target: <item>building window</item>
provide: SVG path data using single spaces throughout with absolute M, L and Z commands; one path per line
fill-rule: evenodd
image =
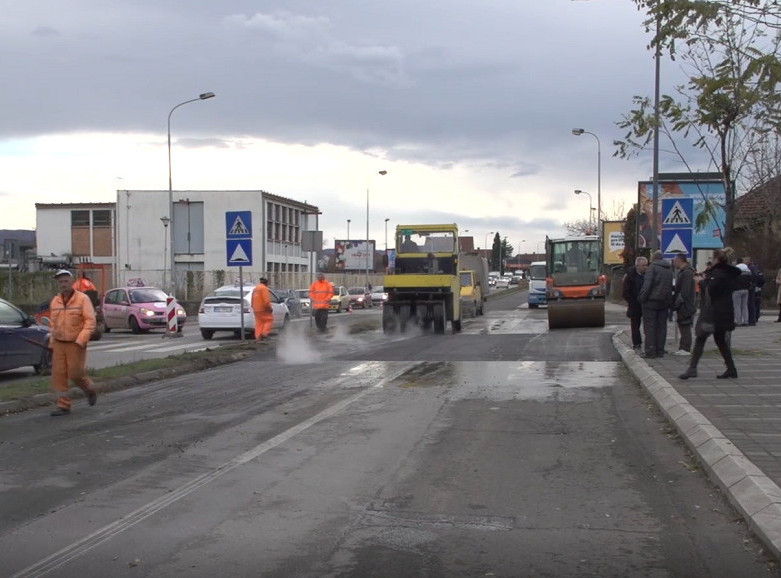
M 92 212 L 92 218 L 94 228 L 103 227 L 111 227 L 111 210 L 96 210 Z
M 90 227 L 90 210 L 75 210 L 71 212 L 71 227 Z

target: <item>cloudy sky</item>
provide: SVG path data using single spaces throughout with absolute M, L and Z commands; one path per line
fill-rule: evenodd
M 630 108 L 633 94 L 653 94 L 653 62 L 640 14 L 631 0 L 292 0 L 287 2 L 255 0 L 39 0 L 4 4 L 0 33 L 4 90 L 0 94 L 0 228 L 35 228 L 34 203 L 116 201 L 116 189 L 167 189 L 167 115 L 174 105 L 212 90 L 217 98 L 185 104 L 172 115 L 173 189 L 258 189 L 319 205 L 326 239 L 345 237 L 348 218 L 353 239 L 365 235 L 367 186 L 370 191 L 371 235 L 383 247 L 385 217 L 390 223 L 455 222 L 482 246 L 487 232 L 500 231 L 516 249 L 532 253 L 545 236 L 562 233 L 562 222 L 588 217 L 588 198 L 572 194 L 574 189 L 587 190 L 597 203 L 597 140 L 590 135 L 572 136 L 571 129 L 579 126 L 597 135 L 601 143 L 602 207 L 609 217 L 621 203 L 628 208 L 636 195 L 636 183 L 651 175 L 651 153 L 629 161 L 613 158 L 613 140 L 623 135 L 615 124 Z M 674 160 L 662 158 L 662 170 L 682 170 Z

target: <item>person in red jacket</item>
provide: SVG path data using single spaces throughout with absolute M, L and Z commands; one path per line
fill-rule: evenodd
M 251 300 L 251 306 L 253 310 L 255 318 L 255 337 L 256 341 L 260 341 L 266 338 L 269 334 L 273 325 L 273 314 L 270 293 L 267 285 L 268 281 L 265 277 L 261 277 L 258 284 L 253 289 Z
M 63 269 L 54 275 L 61 292 L 53 298 L 50 304 L 50 346 L 52 350 L 52 363 L 51 383 L 57 395 L 57 409 L 51 412 L 51 417 L 70 415 L 71 405 L 69 394 L 68 379 L 83 390 L 90 406 L 95 405 L 97 396 L 93 388 L 93 383 L 86 373 L 86 348 L 96 324 L 94 309 L 90 300 L 85 294 L 73 289 L 74 280 L 70 271 Z

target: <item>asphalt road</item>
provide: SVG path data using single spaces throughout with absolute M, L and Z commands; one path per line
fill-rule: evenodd
M 462 335 L 383 335 L 379 330 L 351 335 L 338 323 L 327 337 L 308 338 L 301 324 L 245 362 L 101 396 L 93 409 L 77 402 L 71 417 L 52 419 L 42 409 L 0 419 L 0 462 L 5 470 L 0 487 L 0 576 L 332 576 L 336 577 L 569 576 L 778 576 L 736 514 L 710 484 L 618 360 L 609 337 L 626 318 L 612 313 L 605 328 L 547 332 L 544 309 L 530 311 L 523 306 L 523 293 L 492 300 L 485 316 L 466 322 Z

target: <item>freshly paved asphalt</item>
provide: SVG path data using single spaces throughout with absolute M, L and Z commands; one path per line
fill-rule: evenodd
M 699 363 L 697 379 L 681 380 L 678 376 L 688 367 L 689 357 L 669 355 L 677 349 L 674 322 L 668 325 L 667 354 L 662 358 L 645 360 L 632 350 L 628 328 L 614 335 L 614 343 L 627 366 L 655 400 L 690 448 L 700 459 L 709 476 L 721 489 L 775 556 L 781 557 L 781 424 L 781 323 L 776 323 L 778 311 L 766 311 L 755 326 L 737 328 L 733 333 L 731 343 L 739 377 L 735 379 L 716 379 L 726 369 L 712 339 L 707 342 L 705 352 Z M 608 308 L 624 308 L 609 303 Z

